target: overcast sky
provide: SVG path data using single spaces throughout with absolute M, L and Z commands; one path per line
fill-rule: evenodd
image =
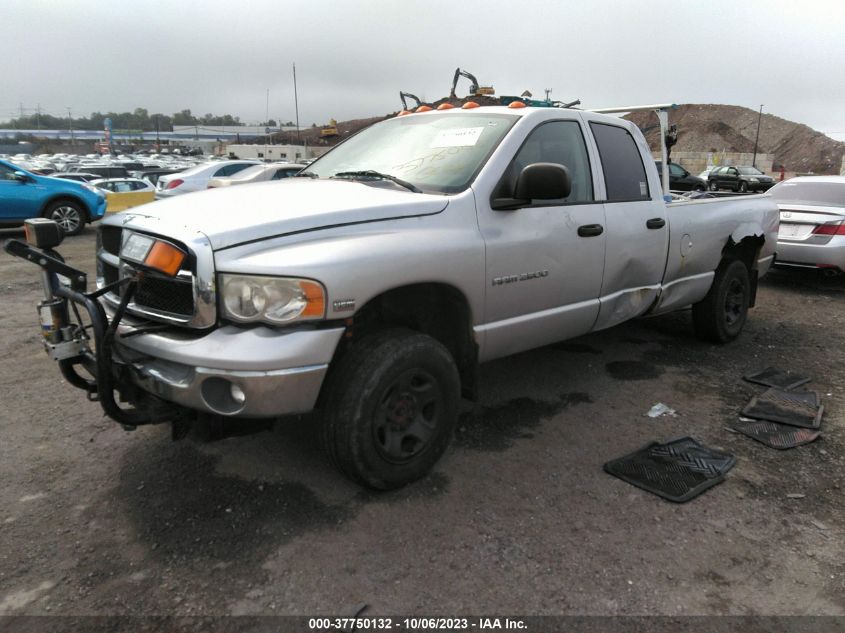
M 331 1 L 243 0 L 130 0 L 0 0 L 0 23 L 4 54 L 0 74 L 0 120 L 16 115 L 21 104 L 31 112 L 38 105 L 51 114 L 127 111 L 138 107 L 169 114 L 187 108 L 195 114 L 233 114 L 245 122 L 263 121 L 268 88 L 270 119 L 294 120 L 292 64 L 296 63 L 301 125 L 385 114 L 400 109 L 399 90 L 433 100 L 447 95 L 456 66 L 468 70 L 502 96 L 527 90 L 541 98 L 548 87 L 556 100 L 581 99 L 585 108 L 666 102 L 739 104 L 807 124 L 845 141 L 845 0 L 601 0 L 524 0 L 515 3 L 490 0 L 339 0 Z M 465 95 L 469 83 L 462 78 L 457 94 Z

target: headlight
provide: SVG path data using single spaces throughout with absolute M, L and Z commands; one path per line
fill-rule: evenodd
M 325 314 L 325 290 L 318 282 L 302 279 L 226 274 L 220 274 L 220 281 L 223 316 L 235 321 L 244 323 L 261 321 L 276 325 L 305 320 L 322 319 Z
M 93 193 L 102 195 L 102 191 L 97 188 L 93 186 L 86 183 L 81 183 L 83 187 L 84 188 L 89 191 Z
M 752 178 L 749 178 L 750 182 L 759 182 L 759 179 L 754 177 L 750 177 Z

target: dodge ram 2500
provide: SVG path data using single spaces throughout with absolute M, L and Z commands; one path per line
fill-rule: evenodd
M 28 242 L 10 242 L 6 250 L 42 266 L 46 300 L 40 305 L 46 346 L 68 380 L 100 401 L 106 413 L 126 427 L 164 421 L 181 430 L 198 414 L 260 419 L 320 409 L 321 435 L 331 461 L 351 478 L 374 488 L 398 487 L 425 474 L 443 453 L 454 430 L 460 397 L 476 394 L 479 363 L 613 326 L 629 319 L 692 307 L 692 321 L 698 335 L 721 344 L 739 335 L 756 295 L 757 280 L 773 262 L 778 229 L 778 208 L 766 195 L 666 203 L 650 151 L 640 131 L 630 122 L 600 114 L 559 108 L 468 106 L 400 116 L 372 126 L 341 144 L 290 180 L 202 192 L 159 202 L 106 219 L 99 229 L 96 291 L 87 292 L 85 275 L 62 263 L 53 250 L 62 237 L 47 220 L 28 223 Z M 76 313 L 93 323 L 82 330 Z

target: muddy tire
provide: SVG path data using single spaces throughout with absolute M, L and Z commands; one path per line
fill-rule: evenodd
M 736 338 L 740 333 L 746 321 L 751 297 L 751 287 L 748 268 L 742 261 L 731 259 L 722 262 L 717 270 L 713 283 L 708 293 L 702 301 L 694 305 L 692 309 L 694 329 L 698 337 L 715 343 L 726 343 Z
M 59 200 L 49 204 L 45 209 L 41 216 L 56 221 L 67 236 L 77 235 L 83 231 L 87 216 L 83 208 L 76 202 L 69 200 Z
M 427 474 L 446 449 L 454 431 L 460 398 L 460 381 L 455 363 L 447 349 L 432 337 L 409 330 L 391 329 L 369 336 L 353 346 L 334 369 L 327 385 L 321 423 L 321 441 L 332 464 L 355 481 L 372 488 L 385 490 L 401 487 Z

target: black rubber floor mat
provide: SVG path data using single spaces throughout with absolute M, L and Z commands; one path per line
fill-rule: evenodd
M 775 388 L 771 388 L 761 395 L 753 397 L 747 406 L 742 411 L 743 416 L 760 420 L 766 420 L 805 428 L 818 429 L 821 424 L 821 420 L 824 409 L 816 392 L 810 391 L 786 391 Z
M 605 471 L 633 485 L 660 496 L 672 502 L 683 503 L 692 499 L 711 487 L 723 481 L 725 475 L 735 464 L 736 458 L 731 455 L 705 447 L 690 437 L 684 437 L 664 443 L 654 442 L 631 454 L 608 462 L 604 466 Z
M 767 367 L 761 371 L 742 377 L 746 381 L 771 387 L 775 387 L 784 390 L 790 390 L 807 383 L 812 379 L 783 370 L 772 367 Z
M 774 449 L 783 450 L 792 448 L 813 442 L 819 437 L 821 431 L 812 429 L 798 427 L 762 420 L 739 420 L 730 424 L 731 428 Z

